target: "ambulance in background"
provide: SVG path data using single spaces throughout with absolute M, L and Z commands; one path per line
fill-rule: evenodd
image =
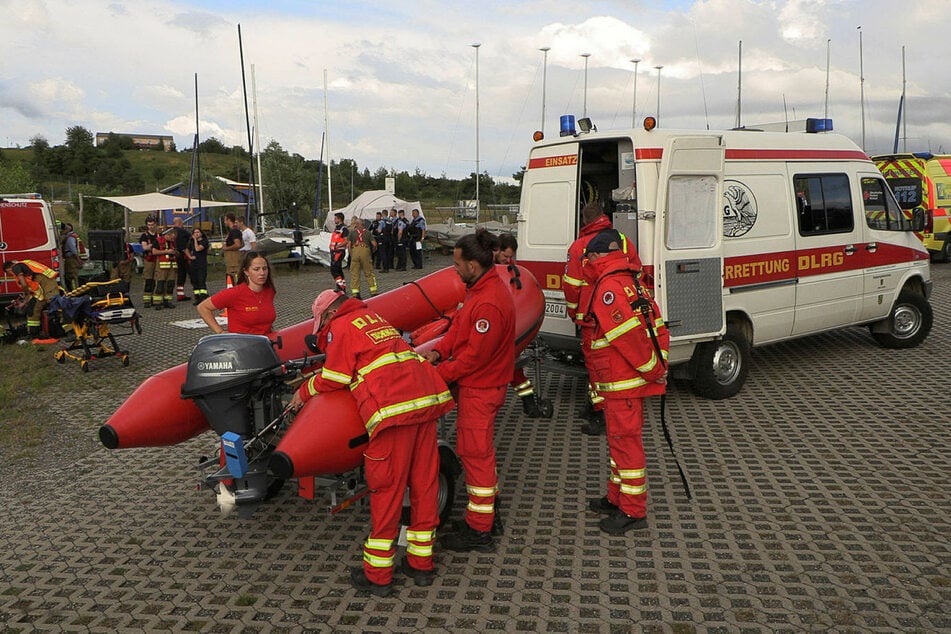
M 50 205 L 36 193 L 26 194 L 0 194 L 0 262 L 29 259 L 34 260 L 58 271 L 60 267 L 60 260 L 57 225 Z M 4 277 L 0 271 L 0 302 L 18 295 L 21 291 L 12 275 Z
M 890 186 L 899 204 L 903 209 L 910 210 L 920 207 L 924 208 L 926 217 L 924 229 L 919 237 L 936 262 L 951 262 L 951 155 L 934 155 L 928 152 L 872 156 L 874 161 Z
M 709 398 L 726 398 L 738 393 L 749 372 L 751 347 L 864 323 L 883 347 L 908 348 L 923 342 L 932 327 L 930 257 L 912 231 L 924 226 L 923 212 L 904 213 L 874 163 L 849 138 L 819 131 L 831 129 L 830 119 L 807 120 L 803 132 L 727 131 L 681 131 L 656 128 L 650 116 L 643 129 L 599 133 L 588 120 L 578 121 L 583 133 L 575 132 L 573 117 L 562 117 L 562 137 L 534 143 L 524 172 L 518 221 L 519 263 L 532 271 L 543 285 L 546 300 L 545 319 L 539 336 L 549 348 L 569 355 L 578 351 L 576 325 L 568 318 L 561 285 L 567 249 L 580 230 L 580 209 L 590 200 L 600 200 L 617 228 L 635 243 L 644 266 L 642 278 L 658 299 L 671 333 L 670 361 L 676 377 L 689 378 L 694 392 Z

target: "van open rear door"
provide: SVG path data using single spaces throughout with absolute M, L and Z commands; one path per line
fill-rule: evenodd
M 724 333 L 725 323 L 723 310 L 722 199 L 725 148 L 721 136 L 675 136 L 664 146 L 658 188 L 657 215 L 655 279 L 657 295 L 673 339 L 710 338 Z

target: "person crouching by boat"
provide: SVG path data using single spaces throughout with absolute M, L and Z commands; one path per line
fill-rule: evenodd
M 228 332 L 248 334 L 269 335 L 273 332 L 273 324 L 276 318 L 274 299 L 276 293 L 267 258 L 256 251 L 251 251 L 246 254 L 238 274 L 238 281 L 233 288 L 227 288 L 204 300 L 197 307 L 198 313 L 214 334 L 221 334 L 226 330 L 217 322 L 214 311 L 228 309 Z
M 476 550 L 486 552 L 494 548 L 492 530 L 495 517 L 498 486 L 494 440 L 495 417 L 506 400 L 507 386 L 512 379 L 515 367 L 515 311 L 513 297 L 495 271 L 493 259 L 499 238 L 481 228 L 474 233 L 463 236 L 455 245 L 453 256 L 455 270 L 467 287 L 466 298 L 448 331 L 427 357 L 432 362 L 438 362 L 437 369 L 447 384 L 455 384 L 458 408 L 456 436 L 457 452 L 465 472 L 468 501 L 463 528 L 446 536 L 441 542 L 448 549 L 461 552 Z
M 437 419 L 453 408 L 452 396 L 435 368 L 408 346 L 399 331 L 361 301 L 334 290 L 325 290 L 315 299 L 312 309 L 314 315 L 315 351 L 327 354 L 323 367 L 297 390 L 289 405 L 294 410 L 299 409 L 307 400 L 321 392 L 350 389 L 367 431 L 368 443 L 364 452 L 364 471 L 370 494 L 371 529 L 363 548 L 363 566 L 351 568 L 351 583 L 356 589 L 380 596 L 392 595 L 392 580 L 404 495 L 409 486 L 410 518 L 406 533 L 407 550 L 399 568 L 419 586 L 431 586 L 434 574 L 432 554 L 438 520 L 438 495 L 439 455 L 437 443 Z

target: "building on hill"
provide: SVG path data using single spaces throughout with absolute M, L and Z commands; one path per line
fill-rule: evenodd
M 112 134 L 119 136 L 129 137 L 137 148 L 146 149 L 154 149 L 162 146 L 165 152 L 171 151 L 174 145 L 174 141 L 171 135 L 130 134 L 107 132 L 105 133 L 97 132 L 95 138 L 96 147 L 100 146 L 107 141 Z

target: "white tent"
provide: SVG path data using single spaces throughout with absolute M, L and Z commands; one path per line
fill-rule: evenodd
M 129 222 L 129 213 L 157 211 L 170 209 L 175 210 L 192 210 L 200 208 L 243 205 L 247 203 L 237 202 L 212 201 L 203 199 L 199 202 L 198 198 L 192 198 L 190 207 L 188 198 L 170 195 L 158 192 L 126 196 L 103 196 L 95 197 L 118 204 L 126 208 L 124 215 L 124 225 L 128 232 Z
M 344 214 L 344 224 L 349 224 L 351 218 L 355 216 L 365 219 L 375 219 L 376 212 L 388 213 L 390 209 L 405 210 L 407 219 L 411 217 L 411 209 L 419 209 L 422 214 L 422 207 L 418 201 L 412 202 L 405 201 L 384 190 L 375 190 L 365 192 L 359 196 L 348 205 L 329 214 L 324 224 L 324 228 L 328 231 L 332 231 L 334 227 L 334 213 L 340 212 Z

